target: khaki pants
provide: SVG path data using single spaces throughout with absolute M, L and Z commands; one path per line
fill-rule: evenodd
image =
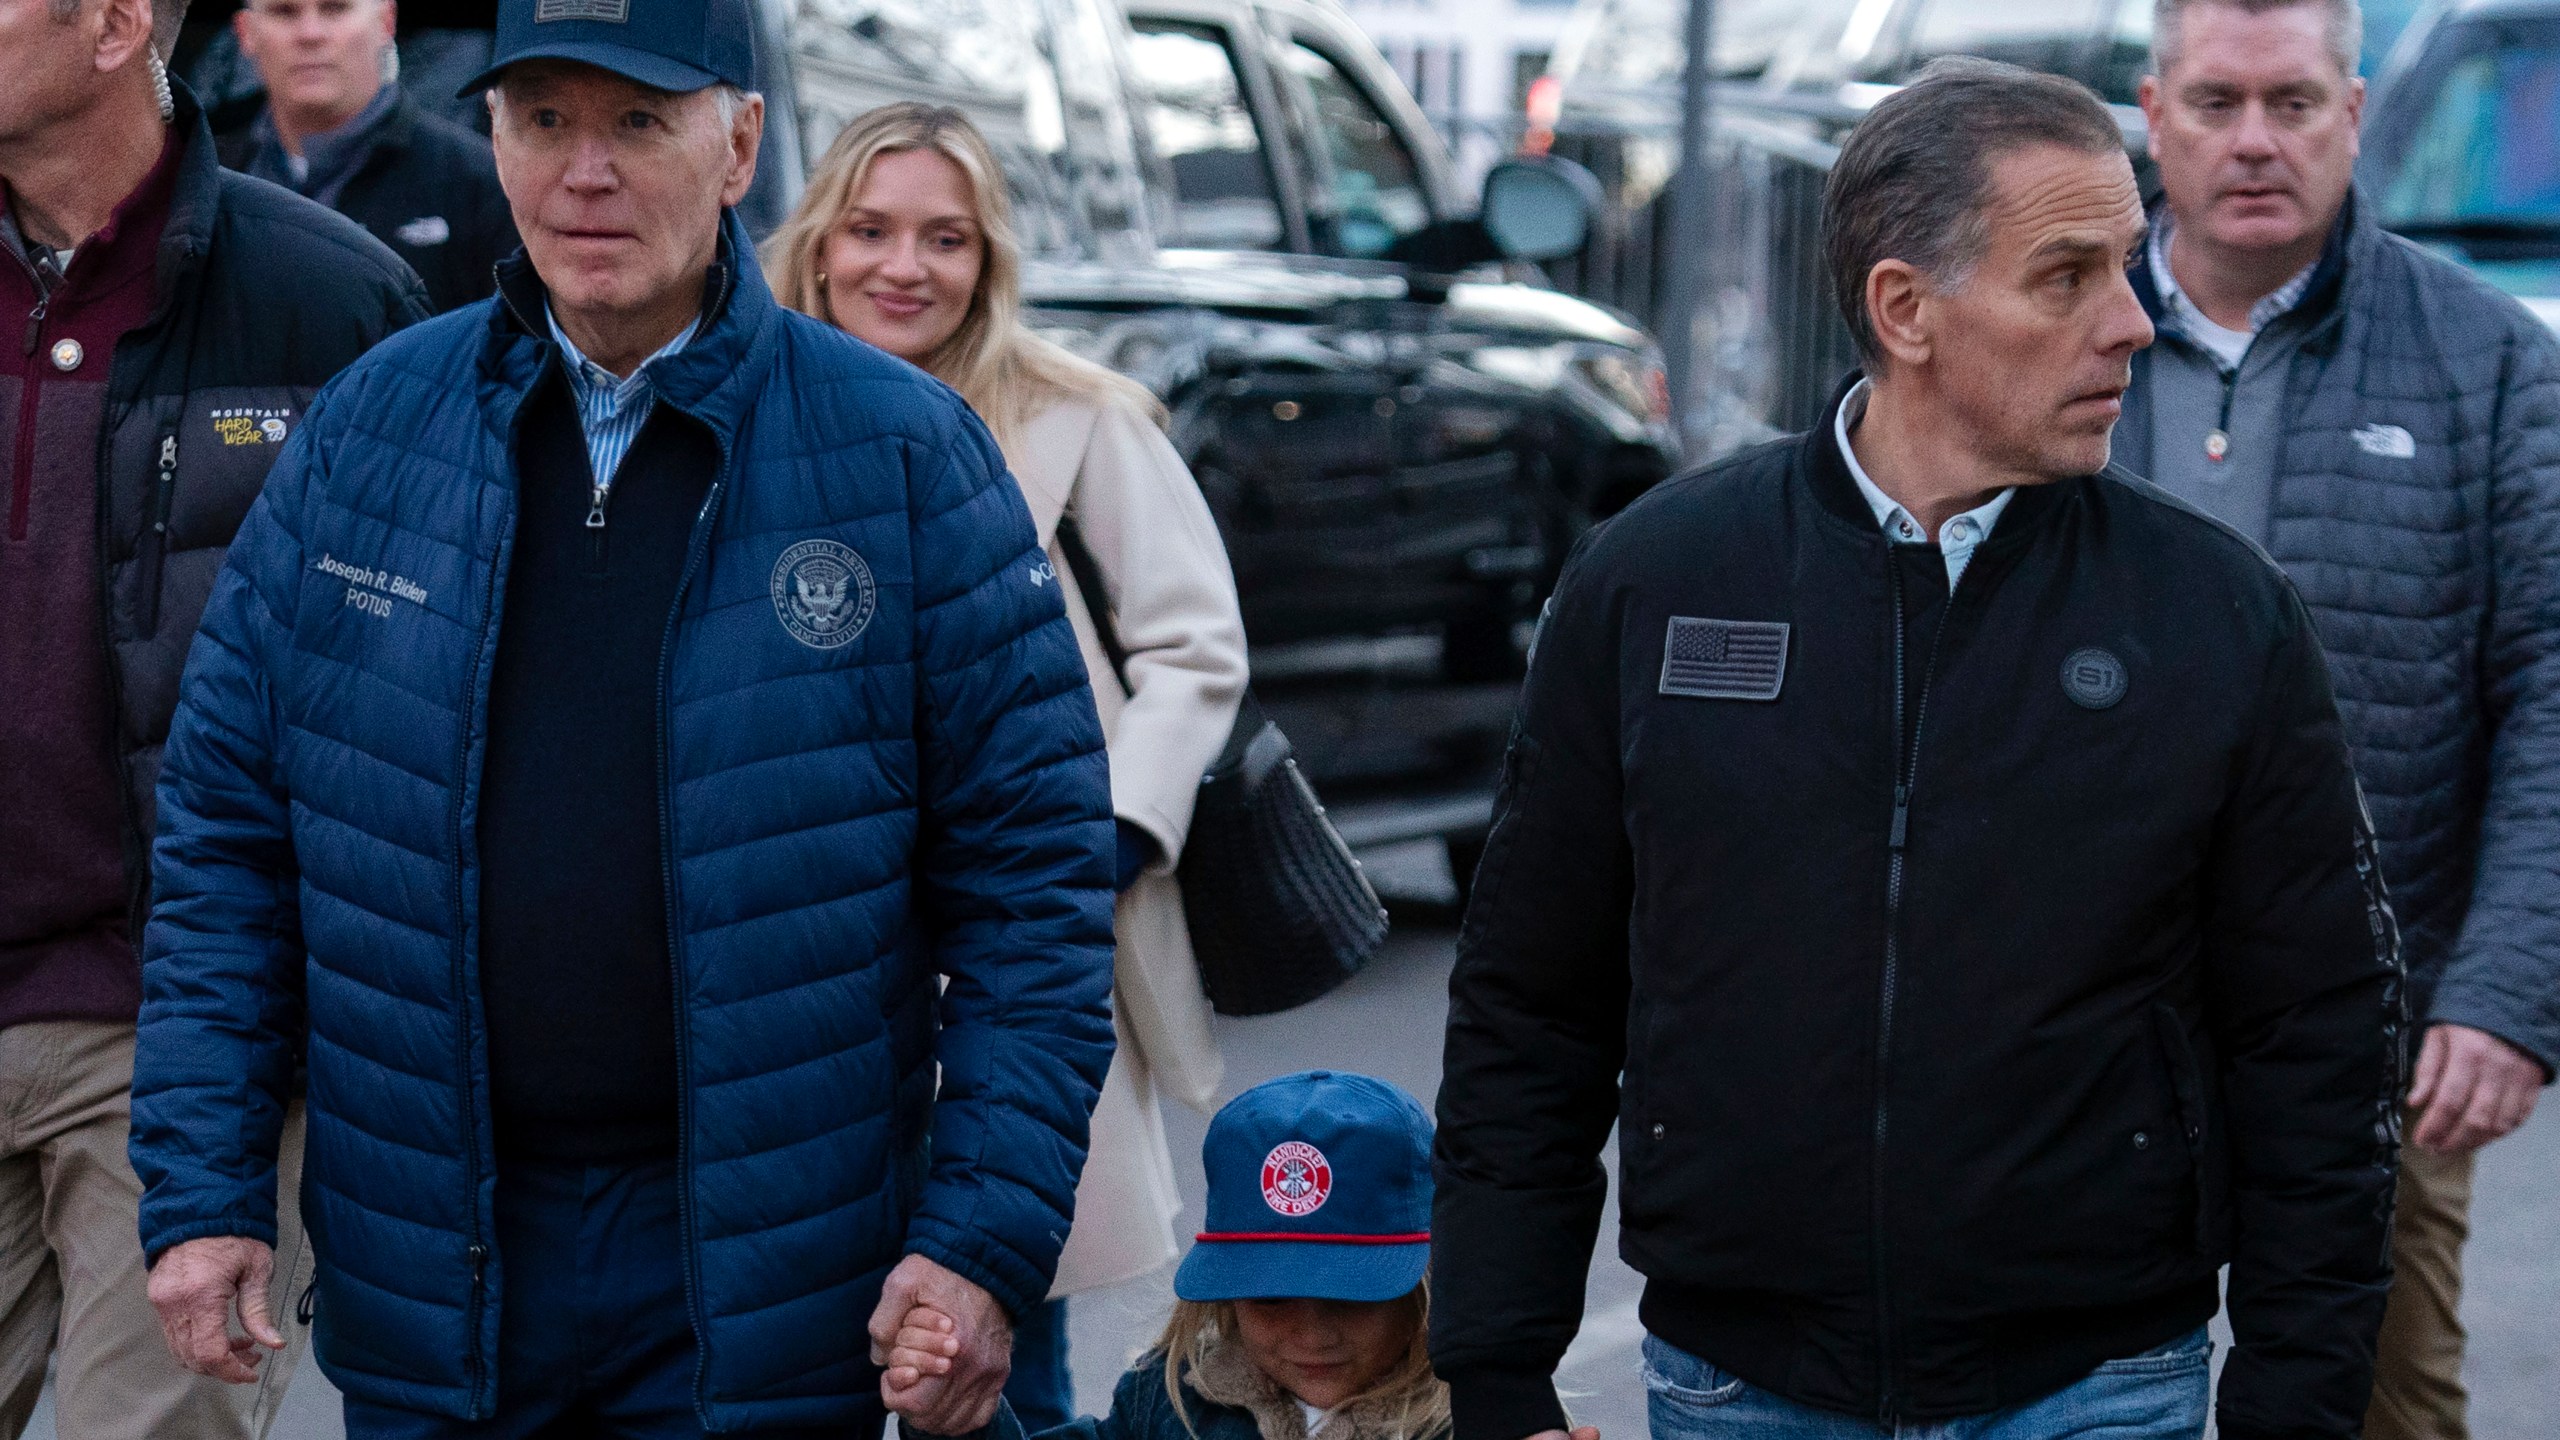
M 2375 1389 L 2366 1422 L 2366 1440 L 2468 1440 L 2467 1395 L 2460 1376 L 2466 1335 L 2459 1317 L 2462 1249 L 2467 1238 L 2474 1155 L 2446 1156 L 2408 1143 L 2403 1147 L 2392 1248 L 2395 1276 L 2379 1338 Z
M 307 1283 L 312 1262 L 293 1202 L 301 1158 L 302 1120 L 299 1103 L 289 1116 L 282 1163 L 279 1264 L 269 1299 L 289 1348 L 262 1361 L 258 1383 L 235 1387 L 187 1373 L 168 1353 L 148 1293 L 136 1222 L 140 1185 L 126 1154 L 135 1034 L 131 1025 L 100 1022 L 42 1022 L 0 1028 L 0 1440 L 15 1440 L 27 1424 L 53 1360 L 57 1435 L 85 1440 L 161 1437 L 238 1440 L 264 1436 L 289 1381 L 307 1332 L 293 1321 L 293 1301 Z

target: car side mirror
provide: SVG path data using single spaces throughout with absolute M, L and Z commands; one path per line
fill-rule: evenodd
M 1588 243 L 1592 220 L 1604 201 L 1602 186 L 1586 168 L 1559 156 L 1509 158 L 1494 165 L 1485 178 L 1478 220 L 1503 258 L 1519 261 L 1548 261 L 1575 255 Z

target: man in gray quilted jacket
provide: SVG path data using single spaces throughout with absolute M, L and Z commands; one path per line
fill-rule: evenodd
M 2118 438 L 2120 461 L 2257 540 L 2293 577 L 2317 619 L 2381 843 L 2422 1033 L 2410 1088 L 2394 1241 L 2395 1283 L 2380 1342 L 2370 1440 L 2464 1440 L 2459 1283 L 2474 1151 L 2520 1126 L 2560 1064 L 2560 613 L 2560 346 L 2524 309 L 2452 264 L 2382 231 L 2352 185 L 2364 85 L 2353 75 L 2362 24 L 2355 0 L 2155 0 L 2154 71 L 2140 93 L 2164 194 L 2136 280 L 2159 337 L 2138 359 Z

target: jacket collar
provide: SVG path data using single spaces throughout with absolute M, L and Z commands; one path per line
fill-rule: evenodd
M 405 91 L 394 81 L 385 83 L 368 105 L 333 131 L 304 138 L 307 172 L 298 182 L 293 176 L 271 105 L 263 105 L 250 125 L 245 168 L 260 176 L 333 206 L 349 181 L 393 154 L 392 136 L 395 128 L 405 140 Z
M 1871 507 L 1848 468 L 1839 446 L 1836 430 L 1840 408 L 1865 375 L 1854 370 L 1838 384 L 1815 426 L 1797 439 L 1797 471 L 1821 508 L 1879 548 L 1888 543 Z M 2016 487 L 2000 521 L 1976 552 L 1979 557 L 2025 545 L 2047 516 L 2057 511 L 2082 482 L 2073 479 Z
M 650 374 L 656 399 L 710 425 L 725 441 L 742 427 L 769 362 L 771 331 L 781 323 L 780 310 L 760 271 L 751 241 L 734 209 L 723 212 L 714 260 L 708 270 L 704 311 L 692 341 L 681 351 L 654 361 Z M 545 315 L 547 293 L 526 252 L 521 249 L 497 266 L 497 303 L 491 306 L 484 370 L 519 402 L 556 354 Z
M 2380 241 L 2380 228 L 2372 223 L 2359 189 L 2352 187 L 2305 288 L 2290 313 L 2302 315 L 2312 323 L 2311 333 L 2304 338 L 2305 349 L 2325 349 L 2334 344 L 2339 319 L 2351 303 L 2346 290 L 2351 281 L 2371 272 L 2369 260 Z M 2166 317 L 2169 309 L 2152 278 L 2149 263 L 2136 263 L 2127 272 L 2137 297 L 2157 328 Z M 2165 208 L 2165 195 L 2154 195 L 2149 210 L 2155 231 Z
M 182 283 L 201 268 L 209 252 L 219 210 L 223 172 L 203 110 L 190 88 L 174 75 L 169 80 L 176 111 L 169 127 L 180 144 L 170 211 L 163 227 L 155 263 L 154 298 L 149 325 L 155 326 L 165 318 Z
M 1445 1401 L 1435 1401 L 1423 1416 L 1408 1415 L 1401 1404 L 1376 1398 L 1354 1400 L 1325 1415 L 1321 1424 L 1310 1434 L 1300 1403 L 1274 1383 L 1235 1344 L 1221 1341 L 1209 1349 L 1182 1378 L 1187 1387 L 1207 1402 L 1245 1411 L 1253 1417 L 1262 1440 L 1435 1440 L 1449 1429 Z

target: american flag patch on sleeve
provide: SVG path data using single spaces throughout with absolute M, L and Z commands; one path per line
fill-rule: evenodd
M 1662 695 L 1699 698 L 1769 701 L 1778 698 L 1784 679 L 1791 626 L 1782 622 L 1745 621 L 1674 616 L 1669 621 L 1659 690 Z

